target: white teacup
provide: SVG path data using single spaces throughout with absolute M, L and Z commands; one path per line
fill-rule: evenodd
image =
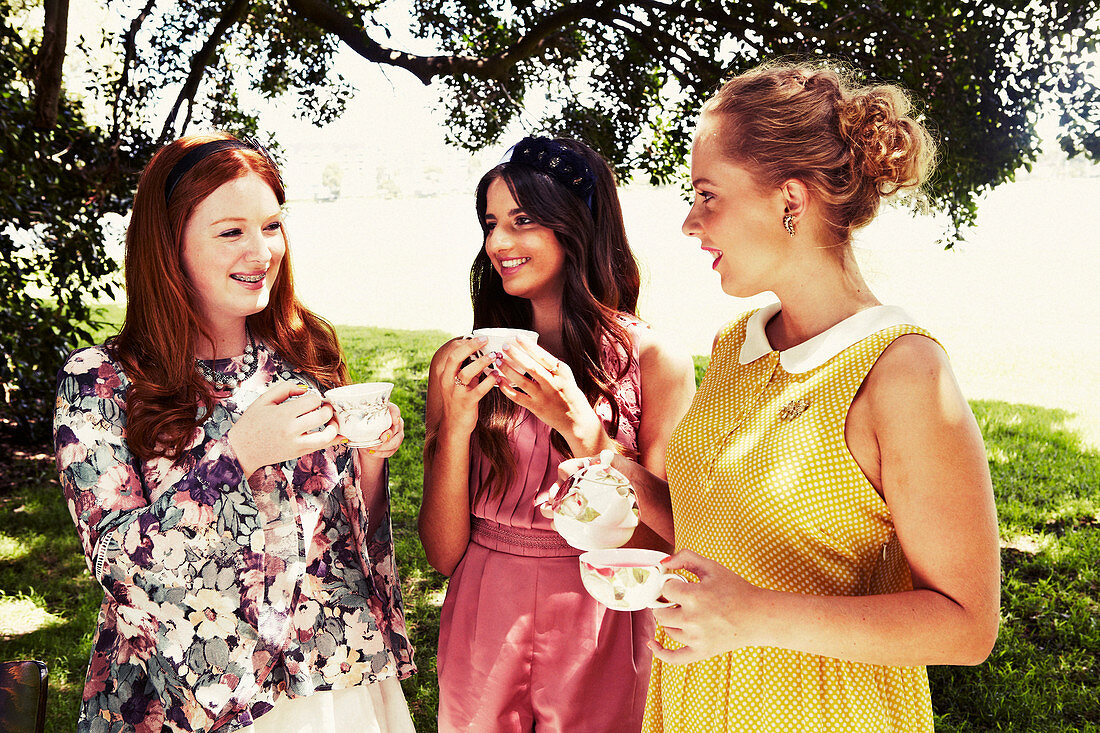
M 591 596 L 613 610 L 634 611 L 646 608 L 663 608 L 673 604 L 660 600 L 666 582 L 672 580 L 687 582 L 683 577 L 664 570 L 660 565 L 661 560 L 669 556 L 665 553 L 653 550 L 625 548 L 612 548 L 586 552 L 579 556 L 580 572 L 583 585 Z
M 600 461 L 576 472 L 548 498 L 541 508 L 543 515 L 551 519 L 555 530 L 572 546 L 584 550 L 591 550 L 620 547 L 629 540 L 640 520 L 636 497 L 628 480 L 622 473 L 611 467 L 612 451 L 606 450 L 601 453 Z
M 502 354 L 504 345 L 512 344 L 516 339 L 534 344 L 538 341 L 538 332 L 515 328 L 481 328 L 471 331 L 470 338 L 485 338 L 488 342 L 483 349 L 478 352 L 479 357 L 488 353 Z
M 354 447 L 372 447 L 382 443 L 381 435 L 392 426 L 392 420 L 389 410 L 389 397 L 394 385 L 387 382 L 370 382 L 349 385 L 328 390 L 324 395 L 325 401 L 332 405 L 341 435 L 348 439 L 350 445 Z

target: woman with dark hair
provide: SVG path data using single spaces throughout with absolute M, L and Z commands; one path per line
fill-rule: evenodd
M 91 572 L 105 590 L 83 697 L 79 731 L 328 731 L 353 723 L 362 730 L 412 731 L 412 723 L 397 679 L 415 672 L 405 627 L 389 529 L 386 461 L 405 437 L 398 409 L 391 406 L 392 427 L 370 453 L 346 446 L 319 391 L 346 383 L 348 369 L 331 325 L 304 308 L 294 294 L 283 219 L 284 188 L 275 164 L 260 146 L 222 134 L 182 138 L 158 151 L 142 173 L 126 238 L 126 316 L 121 332 L 105 344 L 73 352 L 60 372 L 53 436 L 61 481 Z
M 899 88 L 889 85 L 864 86 L 826 65 L 776 63 L 735 76 L 703 108 L 693 142 L 691 173 L 695 199 L 682 227 L 711 256 L 725 293 L 742 298 L 771 290 L 780 301 L 737 318 L 718 333 L 704 381 L 668 446 L 668 484 L 620 458 L 614 462 L 642 493 L 671 491 L 677 551 L 665 567 L 689 573 L 696 582 L 667 584 L 665 596 L 676 605 L 654 611 L 659 625 L 644 731 L 932 731 L 933 723 L 926 664 L 980 664 L 997 637 L 999 594 L 998 533 L 991 484 L 981 435 L 939 343 L 900 308 L 881 304 L 869 290 L 852 256 L 851 233 L 872 220 L 884 196 L 922 185 L 934 161 L 934 144 Z
M 438 655 L 440 731 L 625 731 L 639 729 L 651 659 L 646 644 L 654 632 L 650 612 L 614 612 L 594 601 L 581 586 L 576 550 L 568 546 L 539 511 L 563 458 L 611 449 L 634 456 L 656 474 L 664 474 L 664 444 L 695 390 L 691 361 L 665 347 L 636 316 L 640 275 L 626 239 L 613 173 L 598 154 L 576 141 L 526 137 L 477 186 L 477 208 L 485 239 L 471 270 L 474 328 L 505 327 L 537 331 L 539 344 L 513 340 L 502 353 L 477 356 L 484 339 L 452 340 L 439 349 L 431 364 L 428 387 L 424 493 L 419 530 L 430 563 L 450 579 L 442 614 Z M 667 496 L 640 505 L 641 523 L 633 543 L 667 547 L 672 538 Z

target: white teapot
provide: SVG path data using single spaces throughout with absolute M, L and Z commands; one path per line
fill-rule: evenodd
M 600 455 L 600 461 L 576 471 L 564 484 L 556 487 L 541 508 L 543 515 L 551 519 L 554 528 L 573 548 L 589 550 L 619 547 L 629 540 L 640 521 L 636 496 L 627 478 L 610 465 L 615 452 L 605 449 Z

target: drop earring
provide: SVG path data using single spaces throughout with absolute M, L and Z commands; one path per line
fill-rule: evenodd
M 783 216 L 782 222 L 784 227 L 792 239 L 795 235 L 794 221 L 795 219 L 794 215 L 789 213 Z

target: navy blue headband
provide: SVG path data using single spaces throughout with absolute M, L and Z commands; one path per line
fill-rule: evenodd
M 526 165 L 550 176 L 583 200 L 592 210 L 596 175 L 582 156 L 574 150 L 549 138 L 528 136 L 524 138 L 510 149 L 501 161 Z
M 268 152 L 264 147 L 248 138 L 244 140 L 232 139 L 221 139 L 207 142 L 193 147 L 173 166 L 165 181 L 165 201 L 167 205 L 174 190 L 183 176 L 202 160 L 210 155 L 221 151 L 233 149 L 242 149 L 253 150 L 260 153 L 270 162 L 278 173 L 278 168 Z

